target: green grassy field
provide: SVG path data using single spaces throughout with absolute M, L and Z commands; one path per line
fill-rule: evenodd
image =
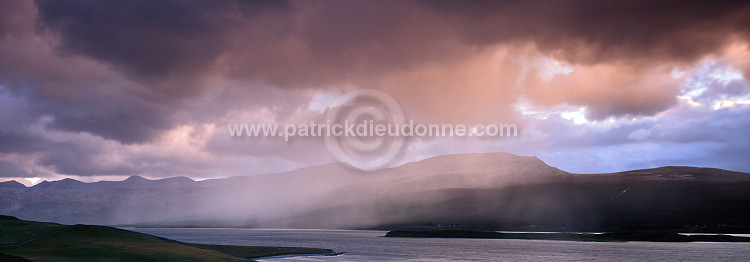
M 30 239 L 36 236 L 40 236 L 52 232 L 69 227 L 66 225 L 52 223 L 32 222 L 20 220 L 14 217 L 0 215 L 0 245 L 3 245 Z
M 6 216 L 0 216 L 0 253 L 23 258 L 36 262 L 55 261 L 207 261 L 235 261 L 270 256 L 304 254 L 324 254 L 333 252 L 328 249 L 281 247 L 252 247 L 191 244 L 135 232 L 104 226 L 82 225 L 65 225 L 26 221 Z

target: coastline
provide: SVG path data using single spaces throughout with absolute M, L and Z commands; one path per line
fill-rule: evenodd
M 566 233 L 547 232 L 541 233 L 504 233 L 492 231 L 452 230 L 394 230 L 387 233 L 384 237 L 427 238 L 469 238 L 492 239 L 515 239 L 538 240 L 576 241 L 593 242 L 626 242 L 635 241 L 658 242 L 750 242 L 750 237 L 744 237 L 721 234 L 711 235 L 704 234 L 696 235 L 686 235 L 674 232 L 618 232 L 596 233 L 576 233 L 572 232 Z

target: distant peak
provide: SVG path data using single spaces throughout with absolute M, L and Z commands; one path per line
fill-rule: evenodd
M 194 180 L 188 177 L 184 176 L 176 176 L 178 177 L 174 177 L 159 179 L 159 181 L 179 181 L 190 182 L 194 182 Z
M 7 188 L 25 188 L 27 187 L 23 184 L 15 180 L 8 180 L 10 181 L 0 182 L 0 187 Z
M 471 153 L 453 154 L 441 155 L 428 158 L 412 163 L 416 163 L 420 162 L 424 163 L 431 162 L 465 162 L 469 161 L 472 162 L 491 161 L 489 162 L 498 161 L 528 161 L 530 160 L 546 165 L 545 163 L 538 158 L 534 156 L 521 156 L 509 153 L 499 152 L 494 152 L 492 153 Z
M 144 181 L 149 180 L 143 177 L 138 175 L 133 175 L 135 176 L 131 176 L 124 180 L 125 181 Z

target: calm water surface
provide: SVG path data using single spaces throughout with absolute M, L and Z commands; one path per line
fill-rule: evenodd
M 709 243 L 705 242 L 691 243 L 619 242 L 587 242 L 531 240 L 485 239 L 394 238 L 384 238 L 386 231 L 346 230 L 301 230 L 279 229 L 231 229 L 179 228 L 127 228 L 131 230 L 188 242 L 212 244 L 330 248 L 337 252 L 347 253 L 336 257 L 314 256 L 275 258 L 261 259 L 268 262 L 273 261 L 750 261 L 750 243 Z

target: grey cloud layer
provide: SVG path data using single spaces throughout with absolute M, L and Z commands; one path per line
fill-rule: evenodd
M 601 63 L 625 61 L 631 63 L 656 63 L 690 61 L 719 50 L 734 37 L 747 38 L 750 34 L 750 9 L 745 1 L 693 1 L 689 3 L 669 1 L 654 3 L 650 1 L 474 1 L 467 3 L 460 1 L 329 1 L 307 2 L 265 1 L 136 1 L 115 4 L 93 1 L 37 1 L 36 33 L 58 36 L 60 41 L 56 49 L 63 54 L 81 55 L 122 70 L 136 83 L 131 87 L 112 87 L 125 93 L 138 92 L 137 100 L 149 99 L 179 107 L 179 100 L 193 97 L 215 87 L 202 80 L 214 74 L 265 82 L 278 87 L 296 86 L 303 87 L 353 83 L 378 86 L 378 77 L 432 63 L 446 63 L 473 55 L 476 50 L 500 44 L 532 43 L 544 52 L 577 63 Z M 147 102 L 125 100 L 123 107 L 106 109 L 99 115 L 81 117 L 61 115 L 58 120 L 60 129 L 86 131 L 126 142 L 142 142 L 174 124 L 160 116 L 169 115 L 170 109 Z M 674 102 L 661 98 L 632 105 L 619 105 L 622 101 L 614 100 L 597 105 L 604 116 L 625 113 L 652 113 Z M 65 81 L 77 86 L 69 92 L 78 92 L 110 83 L 81 83 L 79 79 L 62 79 L 57 85 Z M 611 93 L 598 96 L 573 98 L 586 101 L 611 98 Z M 131 94 L 112 94 L 111 102 Z M 649 93 L 647 89 L 629 92 Z
M 23 157 L 64 174 L 93 175 L 123 175 L 164 172 L 169 163 L 191 165 L 191 161 L 163 155 L 131 164 L 96 161 L 99 155 L 161 143 L 167 131 L 186 124 L 214 123 L 224 126 L 227 116 L 242 116 L 241 112 L 267 110 L 279 121 L 320 118 L 312 113 L 302 113 L 312 93 L 347 85 L 366 88 L 390 89 L 408 109 L 426 117 L 460 119 L 476 117 L 475 108 L 498 115 L 474 121 L 518 119 L 510 104 L 521 95 L 544 107 L 566 104 L 588 106 L 591 119 L 628 115 L 653 115 L 676 105 L 679 84 L 649 75 L 661 65 L 689 65 L 738 41 L 750 42 L 750 7 L 746 1 L 263 1 L 128 1 L 124 2 L 41 0 L 0 2 L 0 109 L 7 113 L 0 112 L 0 147 L 2 176 L 35 175 L 14 160 Z M 481 59 L 498 48 L 527 50 L 593 69 L 549 87 L 537 81 L 527 81 L 525 89 L 518 89 L 510 75 L 522 70 L 513 66 L 503 67 L 507 74 L 474 80 L 478 65 L 489 65 L 493 61 Z M 204 152 L 224 165 L 242 167 L 242 159 L 218 160 L 242 152 L 259 157 L 293 155 L 296 161 L 317 163 L 325 159 L 299 148 L 318 148 L 303 142 L 285 149 L 261 143 L 247 150 L 222 137 L 209 139 Z M 590 86 L 584 80 L 596 73 L 614 76 Z M 747 92 L 745 86 L 738 86 L 720 92 Z M 194 157 L 192 162 L 210 168 L 205 159 Z M 469 69 L 451 68 L 458 63 Z M 128 161 L 136 153 L 123 155 Z

